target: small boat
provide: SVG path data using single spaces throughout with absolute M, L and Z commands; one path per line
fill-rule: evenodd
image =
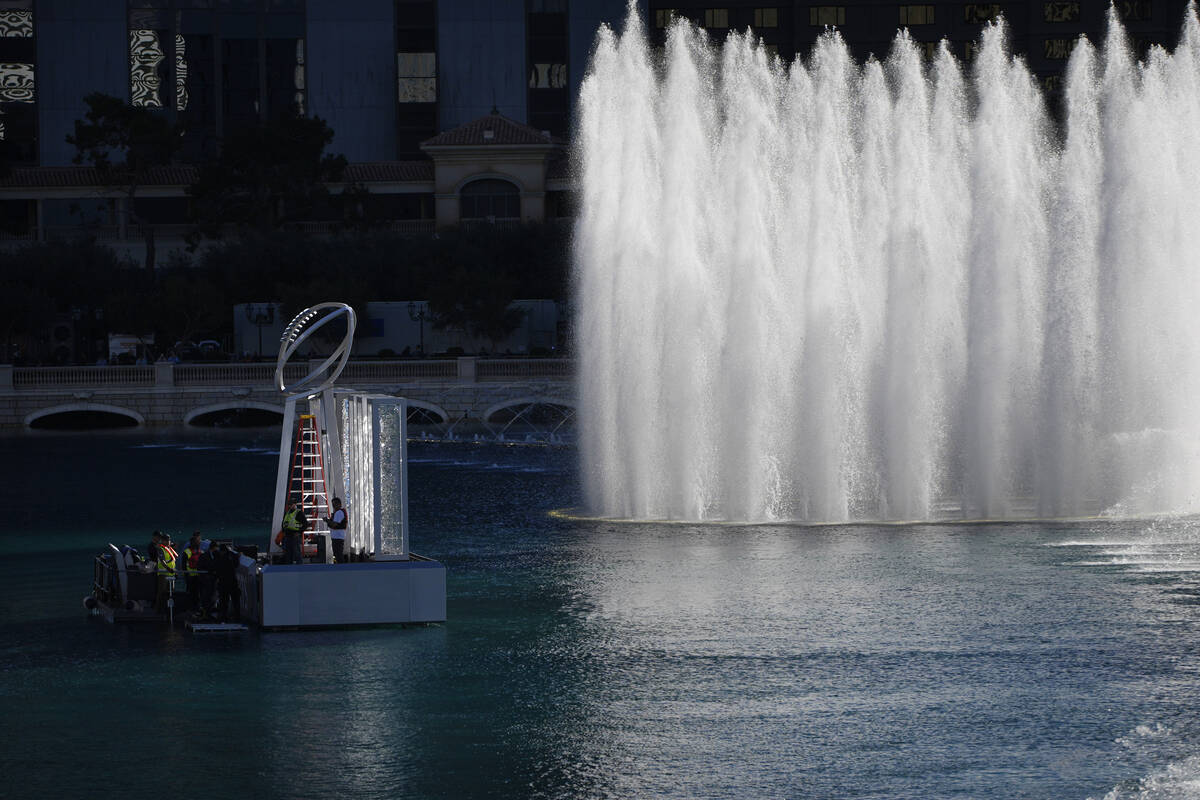
M 94 577 L 92 593 L 84 598 L 84 605 L 90 612 L 102 616 L 110 622 L 166 622 L 170 616 L 168 608 L 157 609 L 158 576 L 155 566 L 143 558 L 135 548 L 125 545 L 119 547 L 110 543 L 107 550 L 97 555 L 94 561 Z M 167 601 L 173 608 L 175 597 L 173 587 Z

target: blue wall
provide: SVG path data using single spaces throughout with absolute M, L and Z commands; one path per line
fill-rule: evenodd
M 393 2 L 389 0 L 307 0 L 307 69 L 309 114 L 324 118 L 336 134 L 328 152 L 343 154 L 351 162 L 393 160 L 396 152 L 396 100 Z
M 487 114 L 495 104 L 503 115 L 522 122 L 526 120 L 525 29 L 525 3 L 520 0 L 443 0 L 438 4 L 439 112 L 439 129 L 444 131 Z
M 35 75 L 38 109 L 38 141 L 41 165 L 70 165 L 76 150 L 65 142 L 65 136 L 74 131 L 74 121 L 84 115 L 83 96 L 96 91 L 128 99 L 128 74 L 125 0 L 38 0 L 35 9 L 35 32 L 37 43 L 37 60 Z
M 324 117 L 336 133 L 330 152 L 341 153 L 353 162 L 395 159 L 396 104 L 393 0 L 306 0 L 308 113 Z M 94 90 L 128 99 L 126 0 L 37 0 L 35 21 L 37 37 L 36 80 L 41 164 L 50 166 L 71 164 L 75 150 L 64 142 L 84 110 L 82 98 Z M 524 0 L 441 0 L 438 5 L 439 131 L 447 130 L 489 113 L 494 104 L 508 117 L 525 123 L 527 90 Z M 606 21 L 619 29 L 623 24 L 626 0 L 570 0 L 570 78 L 573 105 L 598 25 Z

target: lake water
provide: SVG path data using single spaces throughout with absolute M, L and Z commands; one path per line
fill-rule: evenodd
M 90 588 L 92 556 L 109 541 L 143 547 L 154 528 L 265 540 L 271 509 L 278 433 L 177 431 L 24 435 L 0 439 L 4 525 L 0 550 L 0 797 L 286 797 L 1200 798 L 1200 521 L 1050 525 L 803 528 L 595 523 L 554 518 L 547 512 L 578 503 L 574 450 L 555 448 L 413 444 L 410 478 L 413 549 L 448 565 L 448 622 L 439 626 L 194 637 L 181 631 L 110 625 L 86 615 L 80 601 Z

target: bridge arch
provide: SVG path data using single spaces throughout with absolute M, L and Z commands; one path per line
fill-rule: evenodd
M 283 417 L 283 406 L 259 401 L 247 400 L 234 400 L 198 407 L 186 413 L 182 421 L 186 425 L 196 425 L 198 419 L 205 416 L 225 412 L 259 411 L 277 415 L 281 422 Z
M 106 415 L 116 418 L 115 422 L 128 421 L 114 427 L 126 426 L 130 427 L 141 426 L 145 424 L 145 419 L 143 415 L 134 410 L 113 405 L 89 402 L 85 401 L 59 405 L 37 410 L 26 415 L 23 421 L 26 427 L 42 427 L 34 423 L 49 421 L 51 417 L 74 415 Z
M 482 417 L 484 424 L 495 433 L 501 436 L 511 432 L 524 431 L 553 436 L 574 423 L 576 405 L 574 400 L 560 397 L 533 395 L 510 399 L 493 405 L 486 409 Z
M 423 401 L 406 398 L 409 409 L 407 421 L 411 424 L 420 424 L 424 423 L 443 424 L 449 421 L 450 416 L 446 410 L 435 404 Z M 417 413 L 413 414 L 415 409 Z

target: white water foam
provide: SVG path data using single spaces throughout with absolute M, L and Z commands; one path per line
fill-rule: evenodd
M 589 511 L 600 516 L 647 519 L 803 520 L 932 519 L 948 497 L 964 517 L 1087 516 L 1108 508 L 1123 516 L 1200 510 L 1200 418 L 1192 408 L 1200 388 L 1200 232 L 1192 217 L 1200 199 L 1200 27 L 1190 11 L 1177 50 L 1152 49 L 1144 63 L 1134 61 L 1113 11 L 1103 47 L 1079 41 L 1065 74 L 1064 125 L 1056 131 L 1029 69 L 1007 51 L 1003 24 L 985 28 L 973 63 L 964 67 L 944 46 L 929 65 L 906 33 L 897 34 L 887 60 L 856 64 L 836 31 L 822 34 L 807 61 L 783 65 L 748 34 L 733 33 L 720 44 L 682 21 L 670 27 L 662 55 L 652 52 L 636 11 L 619 34 L 602 27 L 581 93 L 577 148 L 581 201 L 575 244 L 581 459 Z
M 1200 757 L 1191 757 L 1172 763 L 1139 780 L 1133 787 L 1116 787 L 1103 796 L 1103 800 L 1195 800 L 1200 797 Z

